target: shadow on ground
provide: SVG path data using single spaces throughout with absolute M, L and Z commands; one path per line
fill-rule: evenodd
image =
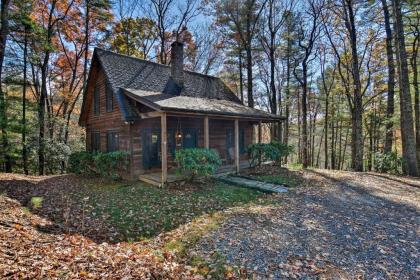
M 76 233 L 87 237 L 97 242 L 104 242 L 113 243 L 121 241 L 136 241 L 155 237 L 161 233 L 170 231 L 203 215 L 217 212 L 231 207 L 245 204 L 262 198 L 268 195 L 257 191 L 233 186 L 228 186 L 215 182 L 202 183 L 197 186 L 189 186 L 185 185 L 180 188 L 158 188 L 134 182 L 123 182 L 113 183 L 92 179 L 81 178 L 75 175 L 70 175 L 43 177 L 27 177 L 14 174 L 9 176 L 1 174 L 0 179 L 0 193 L 4 193 L 9 197 L 19 201 L 22 206 L 33 213 L 45 218 L 52 222 L 41 226 L 37 225 L 39 231 L 56 234 L 69 233 Z
M 294 278 L 317 279 L 322 276 L 327 278 L 352 279 L 359 277 L 370 279 L 418 279 L 420 266 L 420 242 L 418 238 L 418 229 L 420 225 L 419 198 L 420 191 L 417 187 L 406 184 L 404 178 L 376 178 L 371 174 L 366 174 L 347 172 L 334 172 L 322 170 L 309 170 L 302 173 L 309 187 L 292 194 L 278 197 L 285 201 L 279 206 L 236 215 L 220 229 L 201 242 L 196 249 L 200 255 L 206 256 L 206 252 L 220 251 L 229 262 L 245 267 L 249 270 L 254 271 L 259 278 L 274 277 L 275 279 Z

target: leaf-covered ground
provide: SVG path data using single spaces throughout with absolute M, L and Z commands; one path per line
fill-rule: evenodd
M 17 200 L 30 211 L 55 222 L 44 231 L 54 232 L 79 233 L 98 242 L 136 241 L 151 238 L 163 232 L 167 232 L 202 215 L 219 211 L 230 207 L 242 205 L 263 198 L 265 195 L 257 191 L 223 184 L 216 182 L 211 182 L 176 188 L 164 189 L 150 186 L 137 182 L 112 183 L 95 179 L 78 178 L 73 175 L 55 176 L 42 178 L 13 175 L 9 181 L 3 177 L 1 190 L 8 196 Z
M 211 182 L 194 186 L 185 186 L 181 189 L 161 189 L 136 182 L 116 183 L 103 182 L 97 179 L 78 178 L 73 175 L 42 177 L 25 176 L 14 174 L 0 174 L 0 278 L 54 279 L 77 279 L 81 278 L 110 279 L 170 279 L 199 278 L 197 271 L 186 265 L 185 250 L 207 231 L 215 228 L 223 216 L 217 212 L 254 202 L 264 202 L 266 195 L 257 191 Z
M 165 254 L 160 257 L 155 255 L 153 250 L 136 243 L 121 243 L 114 245 L 104 243 L 98 244 L 87 238 L 77 234 L 49 233 L 43 231 L 44 228 L 50 226 L 52 222 L 24 210 L 17 201 L 4 196 L 0 196 L 0 279 L 7 279 L 185 279 L 194 279 L 193 273 L 183 265 L 176 262 L 171 254 Z
M 275 195 L 284 202 L 276 205 L 258 206 L 233 213 L 220 228 L 201 239 L 191 253 L 204 262 L 209 260 L 213 254 L 221 255 L 229 265 L 248 272 L 248 276 L 259 279 L 420 279 L 420 180 L 372 173 L 335 172 L 324 170 L 296 171 L 300 176 L 300 184 L 293 193 Z M 271 180 L 273 176 L 284 177 L 284 170 L 264 170 L 265 176 L 259 171 L 250 173 L 256 176 L 264 176 Z
M 420 184 L 419 180 L 372 173 L 335 172 L 323 170 L 294 171 L 266 166 L 247 172 L 249 176 L 272 182 L 285 183 L 290 187 L 290 193 L 270 195 L 213 182 L 180 189 L 159 189 L 136 183 L 112 183 L 72 176 L 36 177 L 0 174 L 0 278 L 13 279 L 236 279 L 356 279 L 419 279 L 420 269 Z

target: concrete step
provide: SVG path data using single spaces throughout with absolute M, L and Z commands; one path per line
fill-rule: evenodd
M 287 187 L 270 183 L 254 180 L 246 178 L 240 176 L 224 175 L 217 175 L 219 176 L 215 176 L 215 178 L 223 182 L 233 184 L 239 186 L 256 189 L 264 192 L 277 193 L 283 193 L 288 192 L 288 191 Z

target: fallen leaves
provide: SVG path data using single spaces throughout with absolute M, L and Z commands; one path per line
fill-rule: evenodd
M 151 249 L 136 243 L 120 243 L 113 245 L 106 243 L 98 244 L 83 236 L 71 234 L 51 234 L 38 231 L 32 224 L 48 224 L 48 221 L 36 215 L 26 215 L 17 202 L 4 196 L 0 196 L 1 213 L 0 217 L 1 221 L 17 220 L 21 223 L 16 223 L 11 226 L 0 225 L 0 278 L 6 279 L 11 278 L 40 279 L 44 278 L 53 279 L 111 279 L 122 278 L 147 279 L 199 279 L 183 265 L 176 262 L 168 252 L 163 259 L 157 258 Z

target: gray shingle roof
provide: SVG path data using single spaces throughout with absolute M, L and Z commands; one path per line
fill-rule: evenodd
M 149 104 L 159 110 L 171 112 L 187 112 L 214 115 L 220 115 L 235 116 L 267 119 L 269 120 L 280 119 L 280 117 L 275 115 L 270 114 L 264 111 L 248 107 L 236 102 L 228 100 L 224 100 L 185 96 L 179 96 L 157 92 L 132 89 L 124 89 L 124 93 L 128 96 L 136 100 L 145 104 Z
M 272 115 L 260 110 L 254 109 L 244 106 L 238 98 L 219 78 L 184 70 L 184 85 L 181 89 L 171 78 L 171 70 L 170 66 L 160 64 L 96 48 L 94 55 L 99 61 L 110 85 L 116 95 L 116 99 L 121 109 L 126 121 L 136 120 L 139 117 L 134 108 L 131 99 L 133 95 L 143 99 L 143 101 L 153 102 L 157 106 L 165 110 L 180 111 L 193 111 L 197 112 L 244 116 L 253 116 L 268 119 L 279 118 L 276 116 Z

